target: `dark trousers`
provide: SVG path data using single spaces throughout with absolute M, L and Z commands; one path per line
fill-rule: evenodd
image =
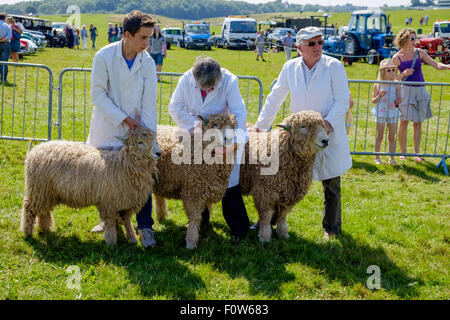
M 323 217 L 322 221 L 323 229 L 327 232 L 331 232 L 337 234 L 341 231 L 341 198 L 340 177 L 337 177 L 322 181 L 324 196 Z
M 144 229 L 152 229 L 154 222 L 151 215 L 152 211 L 152 198 L 151 193 L 149 197 L 149 198 L 144 206 L 136 216 L 138 227 L 139 230 Z
M 9 42 L 4 42 L 6 43 L 0 43 L 0 61 L 3 61 L 7 62 L 9 59 L 11 52 L 11 48 Z M 6 65 L 0 65 L 0 81 L 3 82 L 7 80 L 8 70 L 8 66 Z
M 243 203 L 242 193 L 240 185 L 238 185 L 227 189 L 225 195 L 222 200 L 222 204 L 223 214 L 225 220 L 231 231 L 232 236 L 241 239 L 245 237 L 249 231 L 250 224 L 244 202 Z M 202 214 L 202 225 L 209 222 L 210 213 L 207 207 Z

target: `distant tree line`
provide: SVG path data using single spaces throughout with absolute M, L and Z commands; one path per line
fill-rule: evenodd
M 13 14 L 43 14 L 47 15 L 56 14 L 65 14 L 67 9 L 71 5 L 77 5 L 81 8 L 81 13 L 126 13 L 132 10 L 137 9 L 151 14 L 152 13 L 178 19 L 196 19 L 218 17 L 230 15 L 237 15 L 261 13 L 276 12 L 308 11 L 316 11 L 320 10 L 338 12 L 346 12 L 364 8 L 362 7 L 356 7 L 350 4 L 340 5 L 330 7 L 326 6 L 314 5 L 308 4 L 304 6 L 298 5 L 290 5 L 287 9 L 282 0 L 275 0 L 271 2 L 263 4 L 253 4 L 241 1 L 201 0 L 94 0 L 43 0 L 41 1 L 25 1 L 10 5 L 1 5 L 0 10 Z

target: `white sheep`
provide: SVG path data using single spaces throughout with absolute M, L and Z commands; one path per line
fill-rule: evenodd
M 288 238 L 288 227 L 286 221 L 287 214 L 307 193 L 312 181 L 314 163 L 317 152 L 328 145 L 329 138 L 326 133 L 323 119 L 319 113 L 312 111 L 301 111 L 286 118 L 281 125 L 277 125 L 282 129 L 275 129 L 270 132 L 250 132 L 249 143 L 246 147 L 246 162 L 241 166 L 240 181 L 243 195 L 253 195 L 255 207 L 259 215 L 259 231 L 258 235 L 261 242 L 270 241 L 272 232 L 271 221 L 275 215 L 277 222 L 277 233 L 282 237 Z M 267 175 L 261 175 L 261 169 L 270 165 L 260 163 L 261 158 L 274 152 L 277 148 L 279 152 L 279 163 L 278 170 L 275 174 Z M 249 146 L 253 148 L 253 152 L 257 154 L 258 164 L 249 163 Z
M 180 147 L 180 142 L 177 135 L 178 127 L 162 126 L 158 126 L 158 142 L 163 152 L 161 158 L 158 162 L 159 179 L 155 184 L 153 191 L 155 198 L 155 208 L 157 219 L 164 219 L 168 213 L 165 198 L 176 199 L 182 199 L 186 214 L 189 220 L 188 228 L 186 238 L 186 248 L 191 249 L 196 248 L 199 237 L 199 228 L 201 223 L 202 213 L 206 207 L 211 207 L 215 203 L 221 200 L 225 194 L 232 169 L 233 169 L 233 163 L 229 164 L 225 163 L 221 164 L 218 163 L 210 164 L 203 162 L 200 164 L 194 164 L 194 154 L 201 152 L 211 142 L 203 142 L 198 151 L 192 148 L 190 156 L 191 164 L 182 163 L 180 164 L 175 164 L 171 156 L 175 149 Z M 237 124 L 234 114 L 224 113 L 210 116 L 208 120 L 198 117 L 207 124 L 204 130 L 211 129 L 217 129 L 223 132 L 227 129 L 235 128 Z M 194 135 L 192 135 L 190 143 L 194 144 Z
M 120 212 L 124 215 L 125 229 L 128 240 L 133 243 L 137 242 L 135 231 L 131 224 L 131 215 L 139 211 L 144 205 L 152 191 L 152 187 L 157 177 L 156 161 L 161 155 L 161 151 L 156 141 L 156 134 L 148 128 L 139 127 L 134 131 L 129 131 L 126 137 L 118 137 L 123 143 L 123 148 L 119 151 L 102 150 L 86 144 L 66 141 L 50 141 L 36 146 L 28 154 L 25 161 L 25 195 L 23 201 L 21 224 L 21 230 L 27 236 L 32 237 L 36 216 L 41 232 L 50 231 L 53 225 L 52 209 L 59 204 L 64 204 L 70 207 L 79 208 L 95 205 L 98 209 L 100 217 L 105 223 L 105 240 L 108 245 L 115 245 L 117 241 L 116 222 Z

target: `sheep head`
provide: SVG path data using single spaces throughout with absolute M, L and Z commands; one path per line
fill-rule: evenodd
M 204 117 L 200 115 L 196 115 L 204 124 L 203 130 L 205 131 L 209 129 L 217 129 L 221 131 L 224 138 L 223 144 L 226 145 L 228 141 L 234 140 L 234 133 L 231 137 L 231 129 L 235 129 L 237 122 L 236 118 L 234 114 L 226 113 L 221 113 L 219 114 L 214 114 L 210 115 L 208 120 Z
M 297 155 L 302 157 L 315 155 L 320 149 L 327 147 L 329 139 L 326 133 L 324 122 L 320 114 L 314 111 L 300 111 L 302 112 L 295 113 L 284 119 L 283 124 L 276 125 L 286 131 L 287 138 L 289 141 L 289 146 Z
M 143 127 L 139 127 L 132 131 L 128 131 L 127 135 L 123 137 L 115 137 L 120 140 L 121 140 L 124 145 L 122 151 L 134 156 L 140 159 L 150 160 L 151 159 L 156 160 L 160 158 L 162 152 L 157 142 L 155 132 L 147 128 Z

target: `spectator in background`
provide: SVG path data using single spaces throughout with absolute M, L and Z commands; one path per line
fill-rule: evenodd
M 112 42 L 117 42 L 119 39 L 119 31 L 118 24 L 115 24 L 113 29 L 112 36 Z
M 405 19 L 405 25 L 408 25 L 409 23 L 409 19 L 407 16 Z
M 87 48 L 87 43 L 88 35 L 86 27 L 86 25 L 83 25 L 82 28 L 81 33 L 81 37 L 83 46 L 83 50 L 86 50 Z
M 286 61 L 289 61 L 291 57 L 292 49 L 294 46 L 295 41 L 293 37 L 292 36 L 291 31 L 287 31 L 287 33 L 286 35 L 282 37 L 282 44 L 283 44 L 286 57 Z
M 10 40 L 12 36 L 12 32 L 9 25 L 5 23 L 6 13 L 0 13 L 0 61 L 5 61 L 6 63 L 9 59 L 11 50 L 10 44 Z M 0 82 L 7 82 L 8 66 L 4 65 L 0 65 Z
M 426 26 L 427 24 L 428 26 L 428 23 L 429 17 L 427 13 L 424 20 Z
M 160 27 L 156 25 L 155 30 L 155 31 L 152 37 L 150 38 L 149 43 L 148 50 L 156 65 L 156 69 L 157 73 L 162 71 L 163 60 L 166 56 L 166 52 L 167 50 L 165 40 L 161 33 Z M 160 78 L 158 74 L 158 81 L 160 81 Z
M 19 62 L 20 43 L 20 39 L 22 34 L 22 30 L 16 23 L 15 25 L 15 20 L 11 17 L 7 17 L 7 21 L 12 31 L 12 35 L 10 43 L 11 51 L 11 57 L 14 63 L 15 62 Z
M 112 23 L 109 23 L 108 26 L 108 43 L 112 43 L 113 39 L 112 41 L 113 37 L 113 28 Z
M 77 48 L 77 50 L 79 50 L 80 38 L 79 32 L 78 28 L 74 25 L 73 25 L 72 29 L 74 40 L 74 46 L 78 47 Z
M 90 28 L 89 30 L 91 38 L 92 44 L 92 49 L 95 50 L 95 45 L 96 37 L 98 36 L 98 32 L 96 27 L 92 24 L 90 24 Z
M 424 17 L 421 17 L 419 21 L 420 25 L 422 26 L 424 21 Z
M 123 37 L 123 28 L 120 23 L 118 28 L 119 30 L 119 39 L 120 41 Z
M 261 57 L 263 62 L 265 62 L 264 57 L 263 59 L 264 48 L 265 46 L 264 33 L 261 29 L 258 34 L 255 40 L 256 43 L 257 55 L 256 59 L 258 62 L 259 58 L 260 57 Z
M 74 36 L 73 31 L 69 23 L 67 23 L 65 28 L 64 31 L 67 41 L 67 45 L 69 49 L 73 49 L 74 45 Z

